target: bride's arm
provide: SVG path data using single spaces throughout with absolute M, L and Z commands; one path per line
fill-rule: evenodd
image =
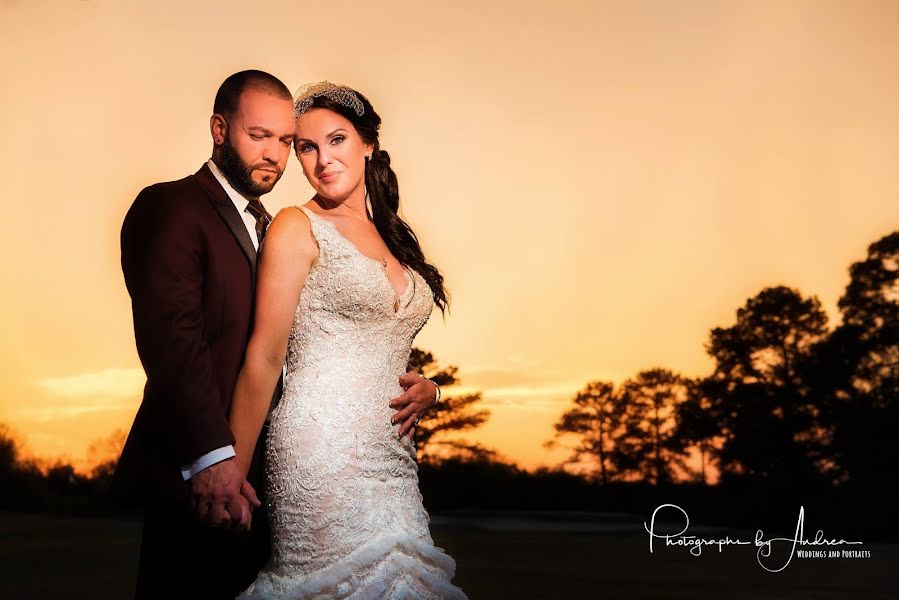
M 286 209 L 278 213 L 268 228 L 260 254 L 258 265 L 254 325 L 244 361 L 236 385 L 230 412 L 230 426 L 235 438 L 236 463 L 245 477 L 249 469 L 254 449 L 268 410 L 286 355 L 288 338 L 303 287 L 310 268 L 318 254 L 318 247 L 312 235 L 310 221 L 302 211 Z

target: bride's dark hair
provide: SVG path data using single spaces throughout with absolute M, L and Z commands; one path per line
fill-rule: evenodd
M 363 114 L 359 116 L 354 110 L 324 96 L 315 96 L 309 108 L 323 108 L 338 113 L 350 121 L 365 143 L 373 146 L 373 152 L 365 167 L 365 184 L 372 206 L 372 220 L 391 253 L 403 264 L 419 272 L 429 285 L 435 302 L 444 315 L 448 302 L 443 277 L 435 267 L 426 261 L 417 238 L 410 226 L 401 219 L 397 213 L 399 206 L 399 193 L 397 176 L 391 167 L 389 154 L 380 148 L 379 133 L 381 119 L 365 96 L 353 90 L 364 106 Z

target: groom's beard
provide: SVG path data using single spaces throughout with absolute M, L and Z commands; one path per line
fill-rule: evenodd
M 277 166 L 267 162 L 260 163 L 255 167 L 245 162 L 237 153 L 231 143 L 227 135 L 220 149 L 219 158 L 217 165 L 233 188 L 239 193 L 245 196 L 258 197 L 271 191 L 283 173 Z M 257 166 L 277 170 L 274 178 L 267 182 L 260 183 L 253 180 L 252 173 Z

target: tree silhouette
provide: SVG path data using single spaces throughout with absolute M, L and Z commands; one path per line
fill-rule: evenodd
M 691 406 L 690 424 L 693 430 L 683 437 L 708 441 L 712 432 L 717 428 L 723 439 L 717 458 L 723 479 L 745 476 L 781 483 L 805 481 L 816 478 L 819 472 L 817 462 L 825 452 L 826 441 L 819 406 L 803 376 L 818 346 L 827 336 L 827 317 L 816 298 L 803 299 L 798 292 L 783 286 L 764 289 L 737 311 L 737 322 L 733 327 L 713 329 L 707 350 L 717 363 L 710 378 L 698 383 L 697 392 L 707 406 L 706 423 L 696 412 L 696 406 Z
M 643 479 L 656 485 L 673 481 L 676 469 L 686 470 L 684 441 L 677 435 L 678 421 L 678 407 L 687 400 L 690 389 L 689 380 L 667 369 L 656 368 L 642 372 L 622 384 L 622 402 L 625 409 L 624 432 L 616 441 L 614 451 L 615 461 L 622 470 L 637 474 Z
M 417 370 L 440 385 L 442 392 L 441 402 L 434 407 L 418 425 L 414 435 L 417 451 L 418 460 L 422 462 L 435 462 L 452 457 L 482 460 L 491 460 L 497 456 L 496 451 L 480 444 L 462 439 L 447 439 L 452 433 L 474 429 L 486 422 L 490 415 L 490 411 L 476 406 L 482 399 L 481 392 L 457 395 L 449 394 L 445 388 L 461 383 L 457 376 L 458 367 L 454 366 L 440 367 L 431 353 L 412 347 L 408 368 Z
M 11 508 L 16 508 L 19 501 L 17 485 L 20 479 L 19 474 L 19 443 L 7 425 L 0 423 L 0 508 L 4 509 Z
M 840 480 L 879 496 L 889 493 L 894 497 L 899 490 L 899 449 L 893 438 L 899 429 L 899 265 L 899 232 L 895 232 L 870 245 L 865 259 L 850 266 L 850 282 L 838 303 L 844 320 L 825 345 L 821 345 L 819 359 L 814 365 L 810 379 L 826 400 L 827 418 L 833 441 L 834 457 Z
M 571 452 L 564 464 L 586 464 L 589 471 L 593 472 L 601 483 L 605 484 L 618 473 L 617 464 L 613 462 L 613 451 L 615 443 L 615 436 L 622 430 L 626 412 L 622 397 L 611 382 L 594 381 L 588 383 L 585 388 L 579 391 L 573 400 L 575 406 L 566 411 L 555 424 L 555 437 L 543 445 L 548 448 L 560 446 L 568 448 Z M 578 443 L 574 446 L 568 446 L 561 440 L 572 435 L 576 437 Z
M 0 508 L 16 510 L 31 510 L 42 505 L 42 498 L 46 480 L 35 459 L 24 456 L 21 443 L 10 427 L 0 422 Z
M 717 462 L 717 450 L 723 445 L 724 437 L 721 432 L 722 415 L 720 410 L 723 404 L 714 402 L 714 398 L 722 397 L 724 393 L 720 382 L 709 379 L 691 380 L 687 383 L 688 391 L 686 400 L 678 406 L 678 428 L 675 434 L 685 446 L 695 448 L 699 455 L 700 461 L 699 471 L 695 475 L 699 482 L 708 483 L 708 467 Z
M 99 439 L 90 444 L 87 451 L 88 462 L 93 465 L 90 475 L 91 479 L 98 480 L 111 481 L 116 466 L 127 438 L 127 433 L 122 429 L 116 429 L 106 437 Z
M 8 480 L 18 464 L 20 450 L 18 442 L 7 425 L 0 423 L 0 482 Z
M 685 470 L 685 445 L 677 435 L 679 418 L 677 407 L 687 400 L 693 382 L 666 369 L 657 368 L 641 372 L 635 377 L 624 382 L 617 390 L 612 382 L 594 381 L 578 392 L 573 400 L 574 406 L 565 412 L 555 424 L 555 437 L 543 445 L 550 448 L 558 446 L 568 448 L 571 452 L 564 464 L 581 465 L 604 485 L 610 480 L 634 476 L 656 484 L 673 480 L 676 469 Z M 573 435 L 577 441 L 574 446 L 565 445 L 563 439 Z

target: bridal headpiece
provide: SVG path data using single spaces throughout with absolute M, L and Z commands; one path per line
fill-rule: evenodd
M 294 109 L 295 117 L 299 117 L 312 105 L 314 98 L 324 96 L 335 102 L 354 110 L 358 117 L 364 113 L 364 105 L 357 95 L 351 88 L 326 81 L 320 82 L 306 84 L 297 89 L 294 95 Z

